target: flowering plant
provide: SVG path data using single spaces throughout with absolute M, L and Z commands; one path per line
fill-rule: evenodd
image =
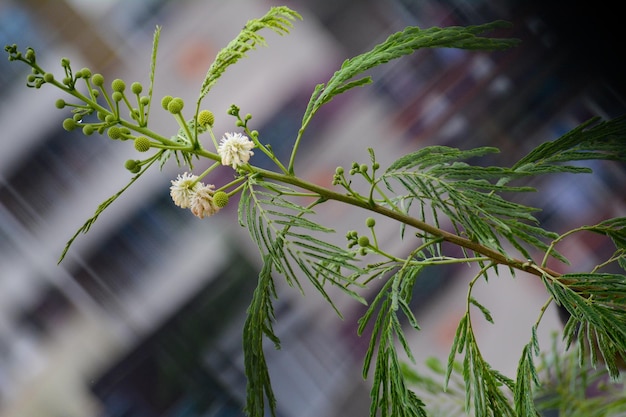
M 571 315 L 562 333 L 567 344 L 580 348 L 580 362 L 603 363 L 611 377 L 618 378 L 620 360 L 626 359 L 626 275 L 602 272 L 609 263 L 626 269 L 626 218 L 611 218 L 594 225 L 585 225 L 560 235 L 540 227 L 534 209 L 502 196 L 533 191 L 530 186 L 514 184 L 548 173 L 591 173 L 574 162 L 586 160 L 625 160 L 626 117 L 603 121 L 594 118 L 555 140 L 541 145 L 509 167 L 470 165 L 467 160 L 498 152 L 493 146 L 466 150 L 434 145 L 403 155 L 383 170 L 373 149 L 369 149 L 369 162 L 351 162 L 349 169 L 338 167 L 328 188 L 296 175 L 296 158 L 308 127 L 320 108 L 339 95 L 372 82 L 366 71 L 423 48 L 504 49 L 516 45 L 518 40 L 486 37 L 482 35 L 508 25 L 501 21 L 475 26 L 421 29 L 409 26 L 361 55 L 346 60 L 327 82 L 315 86 L 287 161 L 281 160 L 250 126 L 251 114 L 243 115 L 235 104 L 228 111 L 240 132 L 226 132 L 218 143 L 213 130 L 215 115 L 201 104 L 226 69 L 266 42 L 259 32 L 265 29 L 286 35 L 300 15 L 287 7 L 273 7 L 261 18 L 250 20 L 235 39 L 220 51 L 204 78 L 190 119 L 183 116 L 187 109 L 181 97 L 163 96 L 160 106 L 172 115 L 179 128 L 177 135 L 168 138 L 149 128 L 160 28 L 155 31 L 148 94 L 138 82 L 127 88 L 123 80 L 115 78 L 107 89 L 103 76 L 86 68 L 74 71 L 66 57 L 60 61 L 65 75 L 59 79 L 39 65 L 33 48 L 22 53 L 15 44 L 6 47 L 10 60 L 23 62 L 33 69 L 26 82 L 29 87 L 55 86 L 70 98 L 57 100 L 58 109 L 71 109 L 72 115 L 62 122 L 66 130 L 81 129 L 85 135 L 106 134 L 111 140 L 132 141 L 138 153 L 153 152 L 144 159 L 129 159 L 124 166 L 134 175 L 127 186 L 104 202 L 68 242 L 61 260 L 78 235 L 88 231 L 99 215 L 156 162 L 162 166 L 172 157 L 189 170 L 171 181 L 170 195 L 175 204 L 201 218 L 215 215 L 235 196 L 239 197 L 238 220 L 258 247 L 263 264 L 244 328 L 245 369 L 248 380 L 246 412 L 251 416 L 262 416 L 267 405 L 273 413 L 276 405 L 263 350 L 264 337 L 279 345 L 280 340 L 273 330 L 276 279 L 281 276 L 291 285 L 302 289 L 300 279 L 307 279 L 337 313 L 341 314 L 328 293 L 329 285 L 338 288 L 368 308 L 357 324 L 360 335 L 369 324 L 374 328 L 364 360 L 363 376 L 373 373 L 370 416 L 426 416 L 425 402 L 409 387 L 410 379 L 399 358 L 399 350 L 414 360 L 400 321 L 403 316 L 415 330 L 420 328 L 409 305 L 414 284 L 425 267 L 454 263 L 476 264 L 480 268 L 469 284 L 465 313 L 458 325 L 444 372 L 444 388 L 454 376 L 459 355 L 466 410 L 478 415 L 537 416 L 534 394 L 538 378 L 535 361 L 540 349 L 536 331 L 547 305 L 555 302 Z M 501 267 L 535 276 L 545 287 L 548 296 L 522 352 L 515 380 L 493 369 L 482 355 L 472 327 L 474 307 L 486 321 L 493 321 L 490 312 L 472 294 L 473 285 Z M 555 249 L 558 243 L 583 230 L 608 237 L 616 248 L 611 258 L 587 271 L 563 274 L 546 266 L 551 259 L 567 263 L 567 259 Z M 313 218 L 315 207 L 329 203 L 348 204 L 364 214 L 367 232 L 346 231 L 347 247 L 336 246 L 323 237 L 334 231 Z M 400 224 L 400 237 L 413 247 L 408 255 L 397 255 L 380 245 L 376 233 L 377 218 L 387 218 Z M 230 166 L 236 174 L 228 184 L 207 184 L 203 182 L 220 165 Z M 369 304 L 362 294 L 376 278 L 384 282 Z M 202 174 L 193 174 L 194 157 L 214 161 Z M 273 170 L 255 166 L 253 155 L 263 153 L 273 162 Z M 460 256 L 448 251 L 444 242 L 463 249 Z M 211 147 L 203 145 L 201 135 L 207 133 L 211 139 Z M 303 196 L 309 197 L 309 204 L 300 204 Z M 131 118 L 121 115 L 125 107 Z

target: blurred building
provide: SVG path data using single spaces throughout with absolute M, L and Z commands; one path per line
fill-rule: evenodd
M 123 161 L 137 157 L 134 149 L 98 137 L 66 132 L 60 125 L 68 111 L 53 108 L 59 93 L 50 87 L 36 91 L 25 88 L 26 67 L 0 59 L 0 417 L 123 417 L 240 416 L 245 392 L 240 329 L 256 282 L 259 260 L 232 211 L 202 222 L 171 204 L 168 186 L 180 169 L 173 163 L 145 175 L 103 214 L 86 235 L 80 234 L 64 262 L 56 265 L 65 243 L 102 202 L 130 180 Z M 276 150 L 288 150 L 304 109 L 314 84 L 326 81 L 344 58 L 364 51 L 406 25 L 437 26 L 476 24 L 496 19 L 512 20 L 514 28 L 505 35 L 522 38 L 523 44 L 514 50 L 491 53 L 428 49 L 373 71 L 375 85 L 334 100 L 311 127 L 300 167 L 307 177 L 328 185 L 335 167 L 369 159 L 365 148 L 373 146 L 382 165 L 411 150 L 434 143 L 464 148 L 493 145 L 504 151 L 493 163 L 508 164 L 540 142 L 551 140 L 595 114 L 610 118 L 626 111 L 620 73 L 607 57 L 612 40 L 596 29 L 597 44 L 556 23 L 553 11 L 526 2 L 412 1 L 299 1 L 288 2 L 305 17 L 286 38 L 268 34 L 269 44 L 227 72 L 205 103 L 216 115 L 216 132 L 233 129 L 225 113 L 232 102 L 254 115 L 254 123 Z M 155 98 L 171 93 L 194 103 L 199 85 L 215 53 L 235 35 L 246 20 L 262 15 L 274 1 L 86 1 L 4 0 L 0 5 L 0 41 L 36 48 L 42 67 L 60 72 L 59 57 L 69 57 L 75 70 L 86 66 L 110 79 L 147 82 L 154 25 L 163 25 L 157 67 Z M 347 317 L 342 321 L 327 312 L 325 304 L 310 290 L 304 298 L 296 289 L 280 288 L 276 330 L 284 345 L 280 351 L 266 350 L 282 416 L 367 415 L 369 387 L 359 376 L 365 340 L 356 337 L 355 320 L 362 311 L 348 300 L 338 301 Z M 626 213 L 624 166 L 601 163 L 594 177 L 556 177 L 537 183 L 550 199 L 529 195 L 526 204 L 543 207 L 545 226 L 561 232 L 572 226 Z M 416 289 L 414 306 L 425 330 L 414 341 L 418 357 L 446 353 L 461 305 L 454 300 L 465 292 L 467 270 L 456 268 L 426 275 Z M 504 327 L 479 328 L 486 350 L 500 366 L 516 365 L 518 350 L 506 355 L 500 331 L 519 330 L 520 341 L 528 340 L 529 324 L 546 298 L 538 282 L 518 282 L 515 297 L 520 309 L 530 305 L 529 316 L 512 311 L 500 283 L 483 290 L 496 319 L 505 314 Z M 606 252 L 601 240 L 576 240 L 564 250 L 584 268 Z M 321 211 L 342 237 L 346 229 L 363 227 L 344 207 L 329 207 Z M 175 121 L 155 107 L 153 115 L 154 128 L 175 134 Z

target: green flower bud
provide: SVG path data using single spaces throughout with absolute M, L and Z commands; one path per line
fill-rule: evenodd
M 139 101 L 142 105 L 147 106 L 150 102 L 150 98 L 147 96 L 142 96 Z
M 370 245 L 369 238 L 366 236 L 360 236 L 358 240 L 358 242 L 359 246 L 364 247 L 366 247 Z
M 63 109 L 64 108 L 66 104 L 64 100 L 62 99 L 57 99 L 55 103 L 55 107 L 59 109 Z
M 338 175 L 343 175 L 344 171 L 344 168 L 340 166 L 336 168 L 335 173 Z
M 75 74 L 74 74 L 77 80 L 78 79 L 83 77 L 83 75 L 82 70 L 77 71 Z
M 92 76 L 92 81 L 95 86 L 102 87 L 104 84 L 104 78 L 102 74 L 97 73 Z
M 167 95 L 163 97 L 161 101 L 161 104 L 164 110 L 168 110 L 168 106 L 171 101 L 173 100 L 173 97 L 169 95 Z
M 213 196 L 213 201 L 217 207 L 221 208 L 226 207 L 229 201 L 229 195 L 222 191 L 217 191 Z
M 371 217 L 368 217 L 366 220 L 366 226 L 369 228 L 371 228 L 375 226 L 375 219 Z
M 120 79 L 116 79 L 112 81 L 111 86 L 112 90 L 116 92 L 120 92 L 120 93 L 124 91 L 126 86 L 124 81 Z
M 37 76 L 33 74 L 29 74 L 27 78 L 27 82 L 29 83 L 33 83 L 37 78 Z
M 111 96 L 114 101 L 117 102 L 121 101 L 123 99 L 123 95 L 121 92 L 117 91 L 114 91 Z
M 372 166 L 373 170 L 376 170 L 380 168 L 380 164 L 378 162 L 374 162 Z
M 107 133 L 110 138 L 114 140 L 121 139 L 121 131 L 119 127 L 117 126 L 113 126 L 108 129 Z
M 71 77 L 64 77 L 62 81 L 62 83 L 69 86 L 70 84 L 71 86 L 72 81 L 73 81 Z
M 143 87 L 142 87 L 141 83 L 137 82 L 133 82 L 131 85 L 131 90 L 133 94 L 139 95 L 142 91 Z
M 178 98 L 174 98 L 168 103 L 167 108 L 168 111 L 173 114 L 179 114 L 182 110 L 184 106 L 184 101 L 180 98 L 176 97 Z
M 208 110 L 203 110 L 199 112 L 197 120 L 198 120 L 198 124 L 201 126 L 213 126 L 214 122 L 214 116 L 212 112 Z
M 25 55 L 25 59 L 26 59 L 30 61 L 35 61 L 35 51 L 31 48 L 27 48 Z
M 82 116 L 83 118 L 82 114 L 76 113 L 75 113 L 72 118 L 77 122 L 81 122 L 82 120 Z
M 43 77 L 44 81 L 50 83 L 54 81 L 54 75 L 51 73 L 45 73 Z
M 138 136 L 134 141 L 134 146 L 137 151 L 141 152 L 145 152 L 149 150 L 151 145 L 150 146 L 150 142 L 148 138 L 144 136 Z
M 139 161 L 135 160 L 127 160 L 124 165 L 126 169 L 130 171 L 132 173 L 137 173 L 141 170 L 140 169 Z
M 77 125 L 75 120 L 71 118 L 68 118 L 64 120 L 62 124 L 63 128 L 67 131 L 71 131 L 75 129 L 77 126 Z
M 368 166 L 365 164 L 361 164 L 359 167 L 359 171 L 362 173 L 366 173 L 368 170 Z
M 116 120 L 114 115 L 110 114 L 107 114 L 105 117 L 104 121 L 107 123 L 112 123 Z
M 82 130 L 84 135 L 88 136 L 92 134 L 94 134 L 93 133 L 95 129 L 93 125 L 91 124 L 87 124 L 85 125 L 84 125 Z
M 92 74 L 90 69 L 85 67 L 80 70 L 81 75 L 82 73 L 82 78 L 90 78 Z
M 70 60 L 67 58 L 63 57 L 61 60 L 61 66 L 64 67 L 69 67 L 70 65 Z

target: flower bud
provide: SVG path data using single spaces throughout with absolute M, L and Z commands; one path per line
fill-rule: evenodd
M 70 65 L 70 61 L 69 59 L 64 57 L 64 58 L 61 59 L 61 66 L 64 67 L 69 67 Z
M 50 83 L 54 81 L 54 75 L 51 73 L 45 73 L 43 77 L 44 81 Z
M 145 152 L 149 150 L 150 148 L 150 142 L 148 138 L 144 136 L 138 136 L 134 141 L 134 146 L 137 151 L 141 152 Z
M 113 126 L 109 128 L 107 132 L 108 135 L 111 139 L 116 140 L 121 138 L 121 131 L 119 127 L 117 126 Z
M 359 246 L 364 247 L 366 247 L 370 245 L 369 238 L 366 236 L 361 236 L 358 238 L 358 242 Z
M 179 114 L 182 110 L 184 106 L 184 101 L 180 98 L 176 97 L 178 98 L 174 98 L 168 103 L 167 108 L 168 111 L 173 114 Z
M 117 102 L 121 101 L 123 99 L 123 95 L 121 92 L 117 91 L 114 91 L 111 96 L 114 101 Z
M 130 159 L 126 161 L 124 167 L 132 173 L 137 173 L 139 172 L 141 168 L 139 164 L 139 161 L 135 160 L 130 160 Z
M 224 207 L 228 204 L 229 200 L 229 196 L 223 191 L 217 191 L 213 196 L 213 201 L 216 206 L 220 208 Z
M 150 102 L 150 98 L 147 96 L 142 96 L 139 101 L 142 105 L 147 106 Z
M 366 220 L 366 225 L 369 229 L 370 228 L 374 227 L 376 223 L 374 218 L 370 217 L 369 216 Z
M 82 130 L 84 135 L 88 136 L 92 134 L 94 134 L 93 133 L 95 129 L 93 125 L 91 124 L 87 124 L 85 125 L 84 125 Z
M 90 78 L 92 74 L 90 69 L 85 67 L 80 70 L 80 72 L 82 76 L 82 78 Z
M 71 131 L 75 129 L 77 126 L 77 125 L 74 119 L 70 118 L 68 118 L 64 120 L 62 124 L 63 128 L 67 131 Z
M 138 82 L 133 82 L 131 85 L 131 89 L 132 93 L 137 95 L 141 94 L 143 88 L 141 84 Z
M 111 86 L 112 90 L 115 92 L 120 92 L 120 93 L 124 91 L 126 86 L 124 81 L 120 79 L 116 79 L 112 81 Z
M 102 74 L 97 73 L 92 76 L 92 81 L 95 86 L 102 87 L 104 84 L 104 78 Z
M 203 110 L 199 112 L 197 119 L 200 126 L 213 126 L 214 122 L 214 116 L 212 112 L 208 110 Z
M 62 99 L 57 99 L 55 103 L 55 107 L 58 109 L 62 109 L 64 108 L 66 104 L 64 100 Z
M 168 110 L 168 106 L 169 104 L 173 98 L 172 96 L 168 95 L 167 95 L 163 97 L 161 101 L 161 104 L 164 110 Z

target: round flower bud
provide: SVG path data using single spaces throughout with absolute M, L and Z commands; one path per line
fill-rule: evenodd
M 90 78 L 92 74 L 90 69 L 85 67 L 80 70 L 81 75 L 82 73 L 82 78 Z
M 184 106 L 184 101 L 180 98 L 174 98 L 168 103 L 167 108 L 168 111 L 173 114 L 177 114 L 181 112 Z
M 94 130 L 95 130 L 93 125 L 89 124 L 85 124 L 87 125 L 84 125 L 82 130 L 84 135 L 88 136 L 92 134 L 93 134 Z
M 370 246 L 369 245 L 369 238 L 366 236 L 360 236 L 358 240 L 358 242 L 359 246 L 364 247 Z
M 37 76 L 33 74 L 29 74 L 27 78 L 27 82 L 29 83 L 33 83 L 37 78 Z
M 344 171 L 344 168 L 340 166 L 336 168 L 335 173 L 338 175 L 343 175 Z
M 131 85 L 131 90 L 133 94 L 139 95 L 142 91 L 143 87 L 142 87 L 141 83 L 137 82 L 133 82 Z
M 366 226 L 370 228 L 374 227 L 376 222 L 375 223 L 375 219 L 371 217 L 368 217 L 366 220 Z
M 123 95 L 121 92 L 117 91 L 114 91 L 111 96 L 114 101 L 117 102 L 121 101 L 123 99 Z
M 92 76 L 92 80 L 93 84 L 99 87 L 102 87 L 104 84 L 104 78 L 102 74 L 97 73 Z
M 139 100 L 142 105 L 147 106 L 150 102 L 150 98 L 147 96 L 142 96 Z
M 120 93 L 124 91 L 126 86 L 124 81 L 120 79 L 116 79 L 112 81 L 111 86 L 111 87 L 114 92 L 120 92 Z
M 75 74 L 74 74 L 77 80 L 78 79 L 83 77 L 83 75 L 82 70 L 77 71 Z
M 83 115 L 78 113 L 75 113 L 72 118 L 77 122 L 80 123 L 82 120 Z
M 50 83 L 50 82 L 54 81 L 54 75 L 51 73 L 45 73 L 43 77 L 44 81 Z
M 145 152 L 149 150 L 150 148 L 150 142 L 148 138 L 144 136 L 138 136 L 134 141 L 134 146 L 137 151 L 141 152 Z
M 214 116 L 212 112 L 208 110 L 203 110 L 199 112 L 197 120 L 198 120 L 198 124 L 201 126 L 213 126 L 214 122 Z
M 225 207 L 228 203 L 229 202 L 229 198 L 228 194 L 223 191 L 217 191 L 213 196 L 213 201 L 216 206 L 220 208 L 221 208 Z
M 140 166 L 137 160 L 130 160 L 130 159 L 126 161 L 124 165 L 126 169 L 133 173 L 135 173 L 139 172 L 140 168 Z
M 111 139 L 116 140 L 121 138 L 121 131 L 119 127 L 117 126 L 113 126 L 109 128 L 107 132 L 108 135 Z
M 66 104 L 64 100 L 62 99 L 57 99 L 55 103 L 55 107 L 58 109 L 62 109 L 64 108 Z
M 27 48 L 25 55 L 25 59 L 26 59 L 30 61 L 34 61 L 35 59 L 35 51 L 31 48 Z
M 71 77 L 64 77 L 62 81 L 62 83 L 68 86 L 70 86 L 71 85 L 73 80 L 72 79 Z
M 368 166 L 365 164 L 361 164 L 359 168 L 359 171 L 362 173 L 366 173 L 368 170 Z
M 67 131 L 71 131 L 75 129 L 77 126 L 77 125 L 75 120 L 71 118 L 68 118 L 64 120 L 62 124 L 63 128 Z
M 163 97 L 161 101 L 161 104 L 164 110 L 168 110 L 168 106 L 171 101 L 172 101 L 173 97 L 169 95 L 167 95 Z
M 61 60 L 61 66 L 64 67 L 69 67 L 70 65 L 70 60 L 67 58 L 63 57 Z
M 110 114 L 107 114 L 104 119 L 104 121 L 108 123 L 112 123 L 116 120 L 114 115 Z

